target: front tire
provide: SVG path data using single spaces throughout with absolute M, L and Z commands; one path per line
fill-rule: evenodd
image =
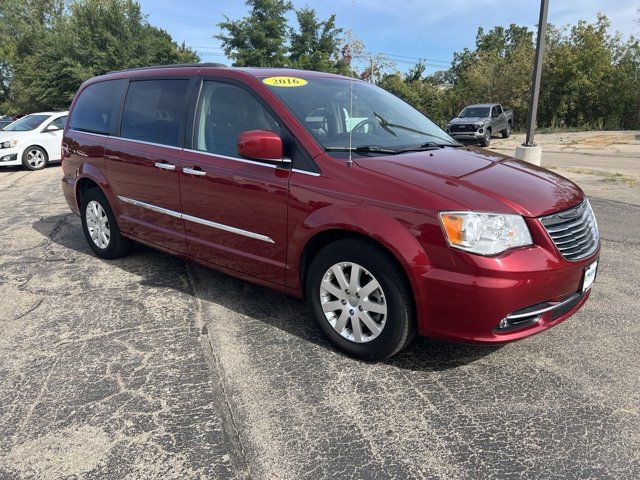
M 127 254 L 130 248 L 131 241 L 123 237 L 121 234 L 114 215 L 107 198 L 101 190 L 97 188 L 91 188 L 84 193 L 81 200 L 81 219 L 83 231 L 86 239 L 89 245 L 96 255 L 104 259 L 113 259 L 118 258 Z
M 335 242 L 322 249 L 315 257 L 309 269 L 306 281 L 306 294 L 317 325 L 336 347 L 350 356 L 371 361 L 387 358 L 397 353 L 415 337 L 415 322 L 412 291 L 402 269 L 387 251 L 371 243 L 356 239 L 343 239 Z
M 25 168 L 32 171 L 40 170 L 46 167 L 48 163 L 48 156 L 45 150 L 38 146 L 30 146 L 26 148 L 22 155 L 22 163 Z
M 481 147 L 486 147 L 490 145 L 492 133 L 491 135 L 491 129 L 486 127 L 484 135 L 480 143 Z

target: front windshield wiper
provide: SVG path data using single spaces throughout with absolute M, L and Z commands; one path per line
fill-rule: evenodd
M 459 146 L 455 144 L 451 144 L 448 139 L 429 133 L 406 126 L 401 125 L 392 123 L 387 120 L 375 111 L 373 113 L 378 120 L 381 126 L 386 130 L 390 128 L 395 128 L 426 136 L 440 140 L 444 141 L 446 146 Z
M 375 153 L 394 154 L 398 153 L 398 150 L 382 147 L 374 145 L 361 145 L 356 147 L 342 146 L 329 146 L 325 147 L 325 151 L 348 151 L 365 154 L 368 153 Z
M 446 143 L 446 144 L 431 142 L 425 142 L 424 144 L 404 148 L 397 151 L 399 153 L 415 151 L 422 151 L 433 150 L 448 147 L 458 148 L 464 146 L 461 144 L 456 144 Z

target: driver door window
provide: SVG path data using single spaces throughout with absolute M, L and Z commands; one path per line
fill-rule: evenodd
M 49 123 L 49 125 L 45 128 L 55 127 L 56 129 L 63 130 L 66 124 L 67 118 L 67 116 L 63 116 L 56 119 Z
M 281 129 L 278 123 L 254 97 L 244 89 L 231 84 L 213 81 L 205 81 L 200 95 L 196 117 L 194 140 L 194 149 L 200 151 L 236 158 L 240 158 L 237 149 L 237 139 L 240 133 L 251 130 L 269 130 L 281 136 Z

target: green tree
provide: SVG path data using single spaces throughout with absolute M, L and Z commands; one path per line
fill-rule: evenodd
M 218 23 L 218 27 L 228 33 L 213 36 L 221 41 L 226 56 L 234 61 L 234 66 L 251 66 L 280 67 L 288 65 L 287 52 L 287 39 L 288 31 L 286 15 L 293 7 L 288 0 L 246 0 L 245 4 L 251 8 L 249 15 L 239 20 L 231 20 L 225 16 L 225 21 Z
M 40 34 L 37 48 L 16 64 L 11 84 L 11 105 L 16 109 L 27 111 L 67 108 L 79 86 L 86 79 L 113 70 L 151 65 L 195 62 L 199 59 L 194 52 L 175 43 L 167 32 L 149 24 L 136 0 L 79 0 L 70 3 L 61 16 Z
M 41 39 L 63 13 L 64 9 L 64 0 L 1 0 L 0 5 L 0 108 L 4 109 L 10 97 L 11 84 L 16 67 L 21 61 L 41 48 Z
M 472 50 L 466 49 L 462 52 L 455 54 L 450 76 L 455 81 L 451 98 L 456 102 L 455 109 L 459 111 L 466 104 L 480 102 L 498 102 L 513 108 L 515 124 L 524 124 L 527 108 L 533 56 L 533 35 L 527 28 L 512 24 L 506 29 L 499 26 L 486 32 L 480 27 L 476 37 L 476 48 Z
M 309 7 L 296 10 L 298 25 L 298 30 L 290 29 L 289 34 L 290 39 L 289 58 L 289 64 L 295 68 L 329 72 L 346 73 L 348 69 L 340 52 L 340 36 L 344 30 L 335 26 L 335 14 L 323 21 L 319 20 L 315 11 Z

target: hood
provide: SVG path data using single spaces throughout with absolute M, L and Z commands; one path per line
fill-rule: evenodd
M 18 139 L 21 137 L 26 136 L 34 132 L 32 131 L 21 132 L 11 131 L 0 131 L 0 141 L 2 141 L 12 139 Z
M 488 117 L 465 117 L 463 118 L 459 117 L 455 117 L 448 123 L 453 124 L 465 124 L 482 123 L 488 120 Z
M 453 200 L 471 210 L 504 213 L 518 213 L 524 216 L 535 217 L 570 208 L 583 200 L 584 195 L 580 188 L 571 181 L 548 170 L 502 155 L 479 149 L 467 148 L 444 148 L 439 150 L 375 157 L 361 157 L 356 159 L 356 163 L 362 167 L 423 188 Z

